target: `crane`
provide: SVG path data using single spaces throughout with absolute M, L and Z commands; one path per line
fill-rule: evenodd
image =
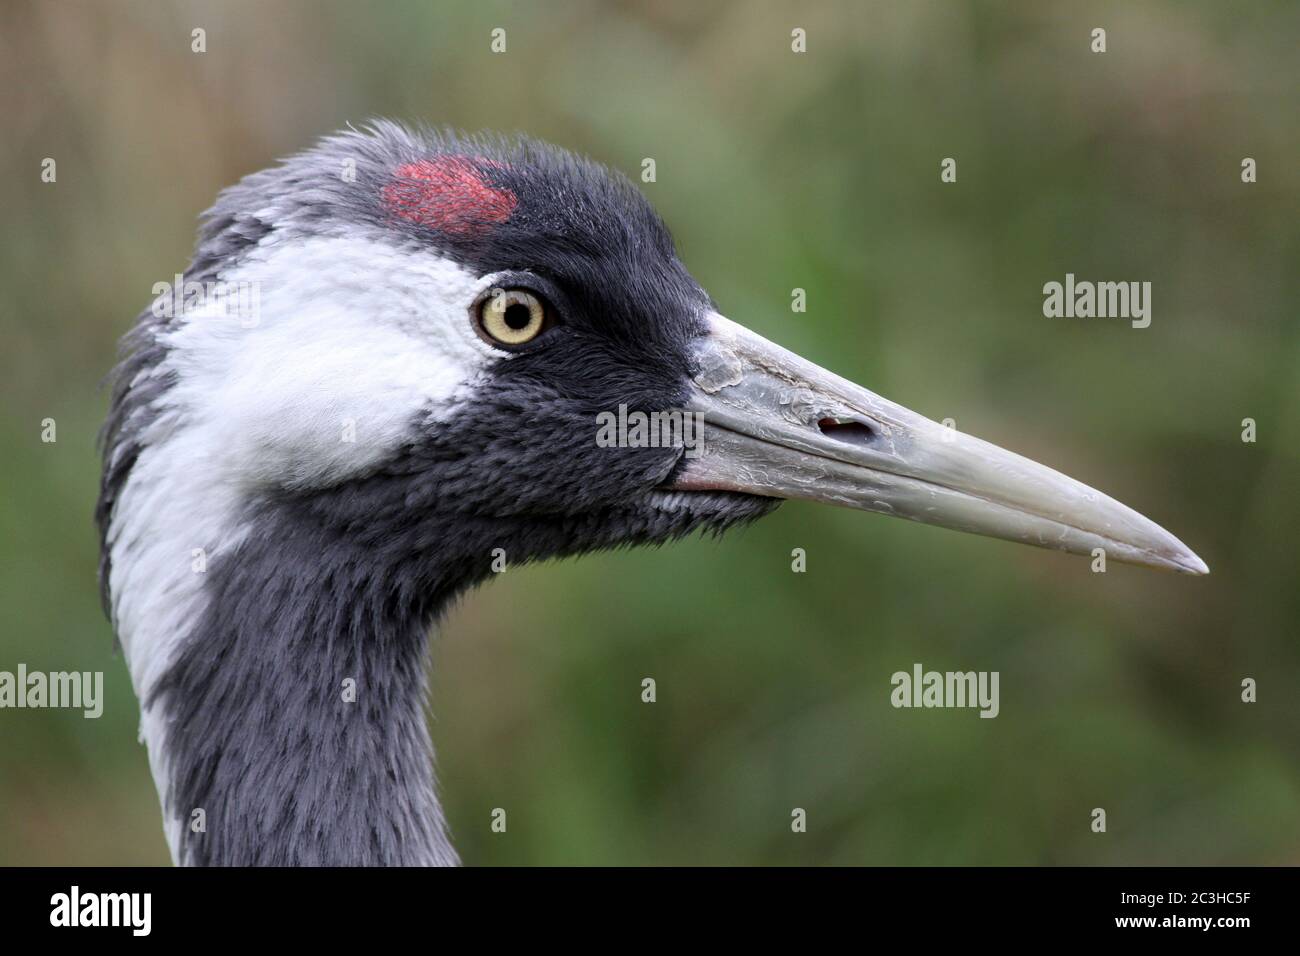
M 595 162 L 529 138 L 462 134 L 380 122 L 339 133 L 223 191 L 203 219 L 189 268 L 160 289 L 124 339 L 102 436 L 100 588 L 141 706 L 141 727 L 174 861 L 188 865 L 457 864 L 436 789 L 426 712 L 429 629 L 451 599 L 490 576 L 494 560 L 527 563 L 751 523 L 788 498 L 830 503 L 989 536 L 1198 575 L 1208 567 L 1172 534 L 1111 498 L 1040 464 L 931 421 L 776 345 L 723 315 L 677 257 L 669 231 L 633 184 Z M 636 416 L 660 416 L 647 428 L 626 426 Z

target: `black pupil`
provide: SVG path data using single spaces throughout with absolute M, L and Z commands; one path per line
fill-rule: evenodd
M 531 321 L 531 312 L 528 306 L 520 303 L 513 303 L 506 308 L 504 315 L 504 320 L 507 326 L 513 330 L 518 331 L 527 328 Z

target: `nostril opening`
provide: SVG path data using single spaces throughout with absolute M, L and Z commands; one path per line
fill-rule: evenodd
M 862 446 L 871 445 L 874 441 L 876 434 L 873 428 L 862 422 L 854 420 L 844 420 L 836 418 L 823 418 L 818 421 L 819 430 L 828 437 L 847 444 Z

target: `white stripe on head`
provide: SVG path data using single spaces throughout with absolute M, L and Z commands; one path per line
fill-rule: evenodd
M 494 277 L 479 277 L 430 251 L 399 249 L 377 238 L 333 237 L 278 240 L 275 232 L 218 278 L 229 289 L 253 289 L 257 308 L 251 315 L 226 314 L 227 302 L 210 302 L 177 316 L 159 338 L 170 351 L 150 375 L 176 379 L 150 410 L 155 416 L 140 438 L 142 449 L 116 502 L 108 536 L 111 559 L 110 588 L 117 631 L 137 695 L 143 703 L 171 665 L 176 650 L 203 611 L 203 573 L 193 570 L 198 548 L 207 562 L 233 551 L 251 530 L 240 522 L 244 504 L 258 489 L 322 487 L 365 474 L 399 451 L 420 421 L 452 415 L 491 363 L 508 356 L 484 343 L 471 327 L 470 306 Z M 143 709 L 141 731 L 165 808 L 168 782 L 161 706 Z M 168 808 L 167 833 L 174 855 L 180 830 Z

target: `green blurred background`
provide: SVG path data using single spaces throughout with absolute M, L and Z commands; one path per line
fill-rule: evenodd
M 584 152 L 637 178 L 643 156 L 656 158 L 659 181 L 642 187 L 674 229 L 683 258 L 728 315 L 891 398 L 1093 483 L 1168 527 L 1206 558 L 1214 574 L 1199 580 L 1117 565 L 1093 575 L 1087 560 L 801 503 L 729 537 L 513 571 L 459 603 L 434 643 L 434 727 L 446 806 L 467 863 L 1300 863 L 1300 548 L 1300 327 L 1297 323 L 1300 189 L 1300 6 L 1269 3 L 744 3 L 279 3 L 6 3 L 0 13 L 0 289 L 4 408 L 0 437 L 0 668 L 104 670 L 108 703 L 100 721 L 67 711 L 0 711 L 0 864 L 148 864 L 168 861 L 130 685 L 98 603 L 91 511 L 99 473 L 94 444 L 116 341 L 161 282 L 187 263 L 197 217 L 221 188 L 341 126 L 379 116 L 530 133 Z M 1001 671 L 1001 715 L 892 709 L 889 676 L 912 667 Z M 1065 276 L 1153 282 L 1153 324 L 1043 318 L 1041 287 Z M 1109 833 L 1090 833 L 1091 808 L 1107 809 Z M 491 834 L 489 813 L 507 808 L 509 833 Z M 1094 26 L 1108 29 L 1108 53 L 1089 52 Z M 807 809 L 808 833 L 790 832 L 791 807 Z M 940 184 L 942 158 L 958 159 L 958 182 Z M 658 703 L 640 703 L 642 677 L 657 679 Z M 507 29 L 507 54 L 488 51 L 492 28 Z M 1240 702 L 1242 678 L 1258 680 L 1259 703 Z M 1258 160 L 1258 184 L 1240 182 L 1244 156 Z M 807 29 L 807 54 L 790 52 L 791 28 Z M 790 312 L 791 288 L 807 289 L 807 314 Z M 57 184 L 40 182 L 42 158 L 57 158 Z M 790 573 L 793 547 L 807 549 L 808 573 Z M 207 53 L 190 52 L 192 28 L 207 30 Z M 57 419 L 57 444 L 39 441 L 45 417 Z M 1240 441 L 1245 417 L 1258 421 L 1258 443 Z

